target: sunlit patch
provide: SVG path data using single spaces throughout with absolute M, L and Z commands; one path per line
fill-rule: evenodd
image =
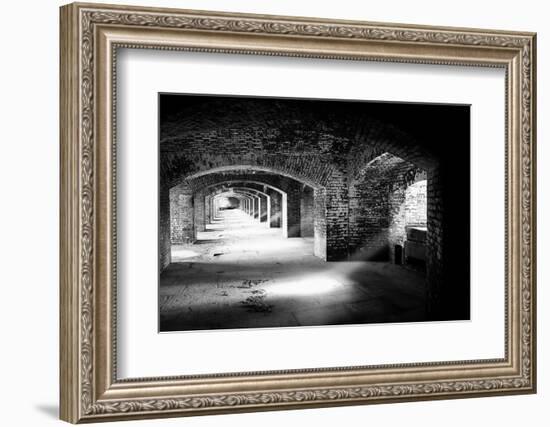
M 318 295 L 333 292 L 342 287 L 343 285 L 333 278 L 327 277 L 323 275 L 313 274 L 298 279 L 294 279 L 286 281 L 280 281 L 269 286 L 268 290 L 269 294 L 276 295 L 295 296 Z
M 177 261 L 177 260 L 181 260 L 196 257 L 202 255 L 198 252 L 186 249 L 172 249 L 172 258 Z

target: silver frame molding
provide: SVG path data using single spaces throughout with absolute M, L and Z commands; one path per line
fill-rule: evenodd
M 536 328 L 535 291 L 536 270 L 535 69 L 536 35 L 532 33 L 345 21 L 77 3 L 61 7 L 60 120 L 61 153 L 60 282 L 60 418 L 71 423 L 298 408 L 530 393 L 536 392 Z M 506 325 L 504 359 L 241 373 L 165 378 L 116 379 L 116 161 L 115 154 L 116 52 L 119 47 L 306 57 L 330 59 L 500 67 L 506 69 L 506 174 L 503 178 L 506 186 Z

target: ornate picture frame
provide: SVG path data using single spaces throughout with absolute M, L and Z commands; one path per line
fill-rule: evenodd
M 60 417 L 71 423 L 284 409 L 531 393 L 536 392 L 536 190 L 535 151 L 536 35 L 531 33 L 360 22 L 76 3 L 61 7 L 60 120 L 61 149 L 60 288 Z M 116 61 L 118 48 L 164 50 L 406 63 L 496 67 L 506 70 L 505 106 L 506 192 L 505 357 L 497 359 L 307 369 L 128 379 L 117 379 L 116 290 L 116 127 Z

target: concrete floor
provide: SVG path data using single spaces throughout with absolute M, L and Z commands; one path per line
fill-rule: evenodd
M 325 262 L 313 255 L 313 238 L 283 238 L 280 229 L 270 229 L 247 216 L 244 212 L 237 209 L 223 211 L 214 223 L 207 226 L 207 231 L 200 233 L 194 245 L 172 246 L 172 263 L 160 274 L 160 331 L 174 331 L 263 327 L 299 326 L 424 321 L 425 317 L 424 277 L 421 273 L 387 263 L 357 261 L 343 262 Z

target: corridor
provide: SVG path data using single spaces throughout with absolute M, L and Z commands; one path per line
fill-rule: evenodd
M 214 329 L 226 329 L 259 327 L 303 326 L 421 321 L 425 320 L 425 274 L 390 263 L 357 261 L 327 262 L 313 255 L 313 237 L 284 238 L 281 228 L 271 228 L 238 208 L 218 210 L 204 232 L 198 232 L 196 243 L 172 246 L 172 263 L 160 274 L 160 332 Z

